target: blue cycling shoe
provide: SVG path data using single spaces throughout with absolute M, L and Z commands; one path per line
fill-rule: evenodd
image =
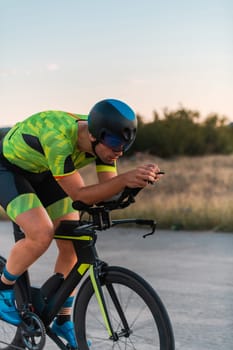
M 0 293 L 0 318 L 5 321 L 16 326 L 20 324 L 21 322 L 22 321 L 18 311 L 17 310 L 15 304 L 15 298 L 14 291 L 15 290 L 12 289 L 8 290 L 1 290 Z
M 51 330 L 58 336 L 62 337 L 63 338 L 68 342 L 71 347 L 76 349 L 78 348 L 76 339 L 75 334 L 73 322 L 69 321 L 67 321 L 61 325 L 57 324 L 56 319 L 53 323 Z
M 71 321 L 67 321 L 61 325 L 57 324 L 56 320 L 55 320 L 51 328 L 52 330 L 56 335 L 61 337 L 65 339 L 73 349 L 78 349 L 78 347 L 75 335 L 74 326 L 73 322 Z M 86 345 L 91 346 L 91 342 L 89 339 Z

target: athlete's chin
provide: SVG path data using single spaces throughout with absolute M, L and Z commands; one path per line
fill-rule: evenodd
M 103 163 L 108 164 L 112 164 L 116 159 L 117 158 L 107 157 L 99 157 Z
M 113 157 L 115 158 L 111 158 L 110 157 L 109 162 L 113 163 L 111 162 L 118 161 L 116 160 L 120 157 Z

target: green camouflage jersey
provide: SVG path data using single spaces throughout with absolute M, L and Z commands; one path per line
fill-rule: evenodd
M 31 116 L 23 121 L 16 124 L 8 133 L 5 137 L 3 143 L 3 154 L 9 161 L 18 167 L 33 173 L 41 173 L 46 171 L 50 171 L 56 179 L 60 178 L 73 173 L 78 169 L 96 160 L 96 166 L 97 172 L 104 171 L 116 171 L 116 164 L 104 164 L 98 159 L 92 155 L 81 151 L 77 149 L 78 127 L 78 120 L 88 120 L 86 115 L 75 114 L 62 111 L 55 111 L 51 110 L 38 113 Z

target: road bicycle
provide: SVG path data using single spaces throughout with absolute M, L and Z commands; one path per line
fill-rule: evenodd
M 135 197 L 140 189 L 131 189 L 127 188 L 118 196 L 109 201 L 91 207 L 79 201 L 73 202 L 73 207 L 81 212 L 81 217 L 80 221 L 62 221 L 60 225 L 55 232 L 54 239 L 72 240 L 78 258 L 77 262 L 66 278 L 59 274 L 52 275 L 41 287 L 31 286 L 28 270 L 18 279 L 15 285 L 16 304 L 22 319 L 21 324 L 17 327 L 0 320 L 0 349 L 9 350 L 19 349 L 40 350 L 45 348 L 46 335 L 52 339 L 59 349 L 66 350 L 72 350 L 70 346 L 52 332 L 50 325 L 61 307 L 70 294 L 80 283 L 80 287 L 75 298 L 73 309 L 73 321 L 79 350 L 139 349 L 144 350 L 175 350 L 173 330 L 166 308 L 160 298 L 151 285 L 136 273 L 123 267 L 109 265 L 99 257 L 96 249 L 97 231 L 102 231 L 114 226 L 123 224 L 127 225 L 131 224 L 148 225 L 152 231 L 143 236 L 144 238 L 154 233 L 156 228 L 155 220 L 139 219 L 126 219 L 112 220 L 111 215 L 112 210 L 125 208 L 135 201 Z M 13 223 L 15 240 L 23 239 L 24 235 L 18 226 Z M 0 272 L 2 271 L 6 261 L 4 257 L 0 257 Z M 90 347 L 88 339 L 93 343 Z

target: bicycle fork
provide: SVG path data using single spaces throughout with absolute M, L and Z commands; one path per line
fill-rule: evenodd
M 90 266 L 89 274 L 90 272 L 90 277 L 100 310 L 108 333 L 111 340 L 116 341 L 122 336 L 129 337 L 132 332 L 130 328 L 126 319 L 119 300 L 112 284 L 105 284 L 108 291 L 112 301 L 117 311 L 124 328 L 122 329 L 120 334 L 114 331 L 106 303 L 100 280 L 100 270 L 103 263 L 98 264 Z

